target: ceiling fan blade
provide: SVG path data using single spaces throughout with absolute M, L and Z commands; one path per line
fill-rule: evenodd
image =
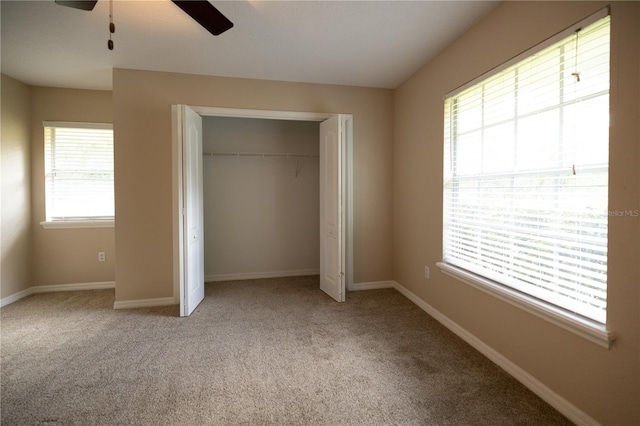
M 95 6 L 98 0 L 55 0 L 55 3 L 60 5 L 82 10 L 91 11 Z
M 193 19 L 215 36 L 216 36 L 228 30 L 233 27 L 233 23 L 220 12 L 207 0 L 171 0 Z

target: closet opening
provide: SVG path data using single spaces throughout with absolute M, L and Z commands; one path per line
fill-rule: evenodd
M 180 305 L 182 317 L 190 315 L 204 297 L 204 282 L 244 279 L 309 275 L 320 275 L 320 289 L 339 302 L 344 301 L 345 293 L 353 285 L 353 226 L 352 115 L 197 107 L 176 104 L 173 109 L 174 297 Z
M 310 275 L 318 275 L 320 271 L 320 219 L 319 122 L 227 117 L 204 116 L 203 124 L 204 282 Z

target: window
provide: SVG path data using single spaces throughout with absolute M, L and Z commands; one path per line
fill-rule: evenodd
M 606 322 L 607 276 L 609 85 L 609 18 L 605 10 L 599 16 L 588 18 L 589 24 L 582 22 L 547 43 L 514 59 L 487 77 L 483 76 L 445 98 L 443 245 L 443 271 L 457 271 L 477 281 L 502 288 L 512 297 L 520 298 L 552 312 L 597 326 Z
M 45 142 L 45 181 L 46 203 L 46 223 L 54 227 L 60 223 L 72 226 L 113 226 L 114 212 L 113 132 L 111 124 L 76 123 L 44 122 Z

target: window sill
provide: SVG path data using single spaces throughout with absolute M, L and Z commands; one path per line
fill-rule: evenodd
M 82 221 L 48 221 L 40 222 L 40 225 L 45 229 L 62 229 L 85 228 L 112 228 L 116 225 L 114 220 L 84 220 Z
M 614 333 L 606 329 L 605 325 L 584 318 L 570 313 L 554 306 L 506 287 L 454 266 L 439 261 L 437 265 L 443 273 L 521 309 L 586 339 L 603 347 L 609 349 L 616 337 Z

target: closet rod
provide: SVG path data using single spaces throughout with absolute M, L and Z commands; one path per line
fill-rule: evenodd
M 258 153 L 226 152 L 214 152 L 206 153 L 206 152 L 202 154 L 205 156 L 213 156 L 236 157 L 258 157 L 281 158 L 319 158 L 319 154 L 308 154 L 286 153 Z

